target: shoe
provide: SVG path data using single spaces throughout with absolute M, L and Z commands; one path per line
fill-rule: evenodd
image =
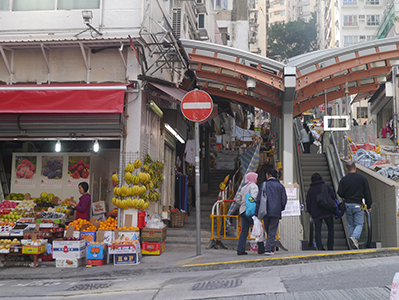
M 325 248 L 319 248 L 321 249 L 317 249 L 320 251 L 325 251 Z
M 264 254 L 267 255 L 274 255 L 274 252 L 270 251 L 265 251 Z
M 264 254 L 266 252 L 264 251 L 258 251 L 258 254 Z
M 247 255 L 248 253 L 247 252 L 237 251 L 237 255 Z
M 352 236 L 352 237 L 349 238 L 350 245 L 352 249 L 359 249 L 359 247 L 358 240 L 356 238 Z

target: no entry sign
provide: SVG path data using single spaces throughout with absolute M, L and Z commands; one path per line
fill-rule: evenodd
M 187 93 L 183 98 L 181 105 L 181 109 L 184 116 L 191 121 L 196 122 L 200 122 L 208 118 L 211 113 L 213 109 L 213 103 L 212 99 L 209 94 L 203 91 L 199 90 L 194 90 Z

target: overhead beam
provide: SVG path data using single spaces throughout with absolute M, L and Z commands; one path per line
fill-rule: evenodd
M 306 74 L 301 74 L 300 70 L 297 70 L 297 85 L 296 90 L 302 89 L 322 79 L 337 73 L 356 67 L 379 61 L 383 61 L 396 58 L 399 58 L 399 44 L 396 44 L 396 50 L 394 50 L 383 52 L 378 52 L 380 51 L 378 47 L 374 47 L 376 52 L 371 54 L 353 58 L 340 62 L 339 60 L 339 56 L 335 57 L 337 63 L 324 67 L 320 67 L 315 62 L 316 70 L 313 71 Z M 322 63 L 322 60 L 317 63 Z
M 246 95 L 238 94 L 233 92 L 207 87 L 206 86 L 202 89 L 212 96 L 214 96 L 228 99 L 247 104 L 252 106 L 257 107 L 274 115 L 280 118 L 281 118 L 281 108 L 277 106 L 272 104 Z
M 355 81 L 365 78 L 371 77 L 375 77 L 387 75 L 391 70 L 392 66 L 385 66 L 383 67 L 379 67 L 361 71 L 351 72 L 347 74 L 335 77 L 330 77 L 332 78 L 326 80 L 317 82 L 310 85 L 305 88 L 299 90 L 299 94 L 295 102 L 299 101 L 312 96 L 313 95 L 324 91 L 337 86 L 341 86 L 345 84 L 347 79 L 348 82 Z
M 195 70 L 196 74 L 199 79 L 203 79 L 202 78 L 215 81 L 220 82 L 234 86 L 243 89 L 247 89 L 246 85 L 246 81 L 238 77 L 233 76 L 220 73 L 210 72 L 212 71 L 199 70 Z M 282 100 L 278 98 L 278 90 L 274 88 L 269 87 L 263 84 L 257 84 L 255 88 L 252 92 L 259 94 L 268 98 L 280 104 L 282 103 Z
M 294 116 L 297 116 L 306 111 L 310 109 L 318 106 L 324 103 L 325 95 L 324 94 L 307 100 L 300 103 L 294 103 Z M 366 92 L 375 91 L 379 88 L 380 85 L 376 83 L 365 85 L 359 87 L 355 87 L 349 88 L 349 95 Z M 343 88 L 342 90 L 333 92 L 327 94 L 327 102 L 340 98 L 345 97 L 345 91 Z
M 188 56 L 191 62 L 200 64 L 204 65 L 208 65 L 224 69 L 227 69 L 247 76 L 258 80 L 264 83 L 282 91 L 284 90 L 284 85 L 283 80 L 280 76 L 249 66 L 242 64 L 238 62 L 229 61 L 215 57 L 210 57 L 193 53 L 189 53 Z
M 6 67 L 10 75 L 13 73 L 11 69 L 11 67 L 7 57 L 4 50 L 5 50 L 3 46 L 0 45 L 0 52 L 4 61 Z

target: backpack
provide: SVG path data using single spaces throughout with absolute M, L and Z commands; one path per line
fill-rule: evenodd
M 251 217 L 255 215 L 256 207 L 256 202 L 254 198 L 252 197 L 250 193 L 247 193 L 246 196 L 246 216 Z
M 326 210 L 332 213 L 335 213 L 337 205 L 336 207 L 336 205 L 334 199 L 332 199 L 328 189 L 328 185 L 326 184 L 325 183 L 322 187 L 321 192 L 318 194 L 316 204 L 317 202 L 317 205 Z
M 314 137 L 311 131 L 309 131 L 308 135 L 309 133 L 309 138 L 311 145 L 314 141 Z

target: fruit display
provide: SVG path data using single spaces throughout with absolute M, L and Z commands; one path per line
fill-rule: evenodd
M 3 215 L 0 217 L 0 221 L 10 221 L 8 222 L 12 221 L 15 222 L 21 218 L 23 217 L 23 215 L 18 213 L 19 212 L 15 212 L 13 211 L 8 214 Z
M 5 197 L 6 200 L 23 200 L 24 198 L 24 194 L 20 193 L 11 193 L 10 195 Z
M 153 161 L 151 157 L 147 154 L 145 158 L 144 165 L 138 157 L 134 163 L 129 162 L 124 169 L 124 175 L 123 177 L 126 184 L 119 185 L 114 188 L 114 193 L 115 197 L 112 198 L 112 202 L 116 207 L 124 209 L 133 208 L 143 210 L 147 209 L 150 205 L 150 201 L 160 201 L 161 197 L 159 193 L 153 189 L 159 188 L 159 183 L 164 180 L 161 171 L 164 167 L 164 163 L 157 161 Z M 115 182 L 117 182 L 118 178 L 117 174 L 113 174 L 111 179 Z
M 117 228 L 117 220 L 111 217 L 108 218 L 108 219 L 104 221 L 100 221 L 100 225 L 98 229 L 101 230 L 113 230 Z
M 13 201 L 7 200 L 6 200 L 1 203 L 0 204 L 0 215 L 2 215 L 10 213 L 18 204 L 18 203 Z
M 90 173 L 90 165 L 87 163 L 89 158 L 85 158 L 87 159 L 80 159 L 75 163 L 71 164 L 68 168 L 69 174 L 73 179 L 78 179 L 82 178 L 85 179 L 89 177 Z
M 35 173 L 35 168 L 36 170 L 35 164 L 30 160 L 33 160 L 36 164 L 36 158 L 34 157 L 30 157 L 29 159 L 27 158 L 22 159 L 20 162 L 16 164 L 16 178 L 21 178 L 30 179 Z
M 130 238 L 126 237 L 121 237 L 115 240 L 111 241 L 111 245 L 129 245 L 134 244 L 138 241 L 136 240 L 131 240 Z
M 33 240 L 29 241 L 25 244 L 27 245 L 32 246 L 40 246 L 48 242 L 46 241 L 48 240 L 42 239 L 35 239 Z
M 87 224 L 91 225 L 88 227 L 95 230 L 84 230 L 87 231 L 95 231 L 97 230 L 95 226 L 85 219 L 77 219 L 73 221 L 67 226 L 65 227 L 68 228 L 70 226 L 74 226 L 75 230 L 80 231 L 82 226 L 82 225 Z

